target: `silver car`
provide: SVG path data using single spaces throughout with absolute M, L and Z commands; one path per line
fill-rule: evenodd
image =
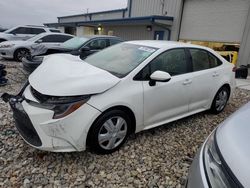
M 48 33 L 60 33 L 60 30 L 46 27 L 42 26 L 24 25 L 26 26 L 20 26 L 14 27 L 3 32 L 0 32 L 0 43 L 5 41 L 22 40 L 26 40 L 38 34 L 47 32 Z
M 17 61 L 21 61 L 23 57 L 26 57 L 35 55 L 37 55 L 32 53 L 36 51 L 36 49 L 40 47 L 44 47 L 49 48 L 53 46 L 59 45 L 64 42 L 74 37 L 74 36 L 68 34 L 56 33 L 42 33 L 40 34 L 35 36 L 25 41 L 8 41 L 0 43 L 0 57 L 7 58 L 15 59 Z
M 207 139 L 196 156 L 194 160 L 190 169 L 189 175 L 186 187 L 191 188 L 233 188 L 250 187 L 250 180 L 249 176 L 250 170 L 250 147 L 249 143 L 250 133 L 249 119 L 250 111 L 250 103 L 249 103 L 243 107 L 235 113 L 220 125 Z

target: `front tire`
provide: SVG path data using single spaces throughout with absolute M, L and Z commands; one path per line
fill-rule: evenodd
M 210 110 L 213 114 L 217 114 L 221 113 L 224 109 L 228 101 L 230 94 L 230 92 L 228 88 L 224 86 L 225 87 L 220 88 L 218 92 L 217 92 L 215 96 Z
M 27 49 L 21 48 L 23 49 L 17 49 L 14 54 L 14 60 L 19 61 L 17 62 L 21 62 L 23 57 L 24 58 L 30 57 L 30 51 Z
M 90 149 L 99 154 L 109 154 L 119 149 L 126 141 L 128 136 L 131 131 L 131 121 L 128 115 L 124 112 L 120 110 L 112 110 L 107 112 L 100 116 L 97 120 L 92 126 L 89 132 L 88 137 L 88 144 L 90 147 Z

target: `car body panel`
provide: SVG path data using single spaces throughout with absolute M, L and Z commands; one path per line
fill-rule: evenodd
M 36 35 L 37 34 L 25 33 L 27 34 L 22 34 L 18 33 L 14 34 L 12 32 L 17 29 L 21 27 L 25 28 L 26 29 L 41 29 L 44 31 L 40 33 L 55 33 L 50 30 L 52 30 L 56 31 L 60 33 L 60 31 L 56 29 L 46 27 L 42 26 L 34 26 L 26 25 L 24 26 L 17 26 L 9 29 L 3 32 L 0 32 L 0 40 L 10 41 L 21 40 L 26 40 Z
M 233 173 L 242 184 L 245 188 L 250 186 L 250 180 L 248 175 L 250 171 L 250 166 L 248 165 L 250 162 L 250 148 L 249 144 L 250 132 L 249 120 L 250 110 L 250 103 L 248 103 L 235 113 L 231 116 L 219 127 L 218 126 L 216 137 L 218 146 L 221 153 L 225 161 Z
M 181 116 L 188 113 L 188 108 L 191 95 L 191 91 L 190 84 L 184 85 L 185 81 L 193 77 L 191 73 L 181 75 L 173 76 L 170 81 L 166 82 L 158 82 L 154 87 L 150 86 L 148 81 L 143 81 L 144 95 L 144 126 L 147 127 L 156 124 L 165 120 L 173 118 L 177 116 Z
M 88 64 L 82 61 L 79 57 L 73 56 L 69 54 L 57 54 L 55 55 L 51 55 L 45 58 L 44 63 L 40 66 L 30 75 L 29 80 L 30 83 L 36 90 L 45 95 L 60 96 L 72 96 L 94 94 L 101 93 L 109 89 L 117 84 L 121 80 L 108 72 Z M 45 78 L 44 76 L 45 71 L 47 76 Z
M 186 187 L 184 188 L 209 188 L 209 186 L 204 171 L 203 154 L 204 144 L 201 149 L 200 148 L 196 155 L 194 159 L 193 160 L 192 164 L 189 171 L 188 179 L 186 183 Z
M 250 109 L 250 103 L 247 103 L 218 126 L 218 128 L 214 130 L 216 138 L 216 143 L 218 147 L 219 152 L 223 159 L 230 172 L 227 172 L 237 179 L 233 180 L 239 183 L 244 187 L 250 187 L 250 181 L 248 176 L 250 169 L 249 165 L 250 159 L 249 135 L 250 135 L 249 119 Z M 204 150 L 205 144 L 209 138 L 213 133 L 206 139 L 206 140 L 201 148 L 197 153 L 190 168 L 186 187 L 189 188 L 196 187 L 205 188 L 209 187 L 204 165 Z
M 24 48 L 29 50 L 32 56 L 36 53 L 36 49 L 40 49 L 47 48 L 60 45 L 62 43 L 56 42 L 45 42 L 39 43 L 38 40 L 49 35 L 71 36 L 74 37 L 71 35 L 59 33 L 43 33 L 38 35 L 30 39 L 25 41 L 23 40 L 7 41 L 0 43 L 0 56 L 4 58 L 14 58 L 14 54 L 16 51 L 16 50 Z M 3 47 L 9 45 L 14 45 L 10 47 Z
M 99 116 L 101 112 L 87 104 L 84 105 L 76 111 L 68 116 L 64 118 L 58 119 L 52 119 L 54 113 L 53 111 L 36 107 L 29 104 L 23 100 L 22 105 L 25 111 L 28 115 L 34 126 L 34 127 L 42 141 L 42 146 L 36 148 L 40 149 L 55 152 L 63 152 L 80 151 L 85 150 L 87 133 L 95 118 Z M 24 92 L 24 96 L 28 99 L 33 101 L 37 101 L 32 95 L 30 91 L 30 86 L 28 86 Z

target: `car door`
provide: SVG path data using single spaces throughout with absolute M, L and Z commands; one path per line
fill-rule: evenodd
M 189 106 L 189 110 L 190 112 L 203 110 L 208 109 L 210 104 L 211 98 L 215 92 L 216 84 L 216 80 L 214 76 L 215 72 L 215 70 L 210 68 L 210 62 L 208 53 L 206 50 L 195 48 L 190 48 L 189 50 L 193 69 L 192 84 L 192 94 Z
M 191 89 L 190 87 L 192 82 L 191 77 L 190 68 L 187 56 L 186 50 L 182 48 L 178 48 L 176 49 L 168 50 L 157 57 L 144 68 L 140 74 L 145 78 L 143 82 L 144 94 L 144 126 L 150 128 L 162 123 L 165 123 L 171 120 L 184 115 L 188 112 L 188 107 L 191 93 Z M 170 81 L 166 82 L 157 82 L 155 86 L 149 86 L 149 78 L 151 74 L 158 70 L 168 72 L 172 77 Z

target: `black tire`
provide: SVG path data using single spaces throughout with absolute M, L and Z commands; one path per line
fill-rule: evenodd
M 218 114 L 222 112 L 226 106 L 230 95 L 230 89 L 229 91 L 228 87 L 224 86 L 223 87 L 219 89 L 214 98 L 210 109 L 211 113 L 216 114 Z M 226 96 L 223 101 L 224 101 L 224 104 L 221 104 L 220 108 L 217 102 L 221 97 L 222 95 L 226 94 Z M 223 93 L 225 94 L 222 94 Z
M 131 122 L 132 124 L 130 117 L 124 112 L 120 110 L 112 110 L 110 111 L 109 111 L 100 116 L 94 123 L 90 129 L 88 135 L 87 143 L 91 150 L 96 153 L 99 154 L 109 154 L 113 152 L 118 150 L 126 141 L 128 137 L 131 132 Z M 125 126 L 127 125 L 126 134 L 124 138 L 120 140 L 118 139 L 120 138 L 113 138 L 113 137 L 110 139 L 116 139 L 118 145 L 113 148 L 109 149 L 105 148 L 99 143 L 99 136 L 102 134 L 108 134 L 110 135 L 109 131 L 106 130 L 107 133 L 100 133 L 104 130 L 105 132 L 105 128 L 104 123 L 111 119 L 112 119 L 113 122 L 117 117 L 121 117 L 126 123 L 126 124 L 122 125 L 125 133 Z M 102 142 L 104 146 L 107 142 L 107 147 L 109 146 L 109 142 L 112 142 L 110 140 Z M 116 133 L 112 133 L 110 134 L 114 134 Z
M 23 57 L 29 57 L 30 55 L 30 51 L 28 49 L 22 48 L 21 49 L 17 49 L 14 53 L 14 60 L 20 62 L 21 62 Z

